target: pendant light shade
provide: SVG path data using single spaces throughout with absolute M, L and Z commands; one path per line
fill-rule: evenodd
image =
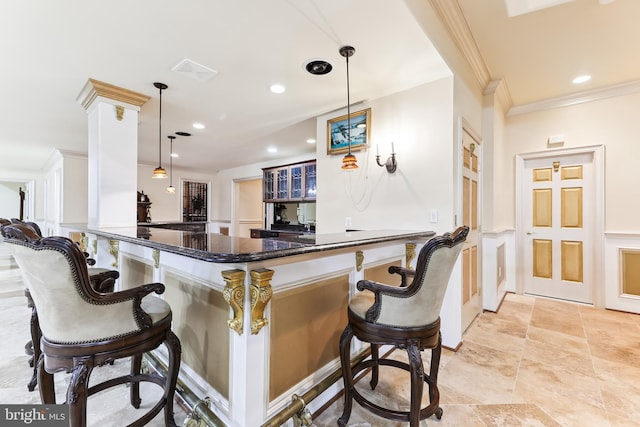
M 351 170 L 358 169 L 357 161 L 356 157 L 352 154 L 346 154 L 343 158 L 342 163 L 342 167 L 340 167 L 344 170 Z
M 161 179 L 166 179 L 167 177 L 166 170 L 160 166 L 154 169 L 152 178 Z
M 162 168 L 161 161 L 161 148 L 162 126 L 162 90 L 169 88 L 166 84 L 158 82 L 154 82 L 154 86 L 159 89 L 159 139 L 159 166 L 154 169 L 152 178 L 159 179 L 167 179 L 166 169 Z
M 356 156 L 351 153 L 351 125 L 350 118 L 351 120 L 350 107 L 350 96 L 349 73 L 349 58 L 355 53 L 355 49 L 351 46 L 344 46 L 339 49 L 340 55 L 346 58 L 347 89 L 347 126 L 348 152 L 343 159 L 341 169 L 348 171 L 358 169 Z
M 173 142 L 175 138 L 176 140 L 176 136 L 170 135 L 168 137 L 170 140 L 170 186 L 166 188 L 167 193 L 171 194 L 175 194 L 176 190 L 174 186 L 173 188 L 172 181 L 172 170 L 173 148 Z

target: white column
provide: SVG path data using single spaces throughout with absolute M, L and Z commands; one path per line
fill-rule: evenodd
M 88 117 L 88 226 L 97 228 L 106 227 L 127 227 L 136 225 L 137 173 L 138 111 L 150 97 L 89 78 L 77 99 L 87 111 Z

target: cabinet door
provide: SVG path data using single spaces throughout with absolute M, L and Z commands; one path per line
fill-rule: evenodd
M 314 162 L 312 163 L 308 163 L 304 165 L 304 198 L 307 200 L 316 200 L 316 163 Z
M 263 173 L 263 201 L 271 201 L 275 200 L 275 170 L 264 170 Z
M 280 168 L 276 170 L 276 200 L 289 200 L 289 168 L 287 167 L 285 168 Z
M 290 168 L 290 184 L 291 182 L 290 191 L 290 199 L 294 200 L 298 200 L 302 199 L 305 194 L 303 192 L 303 165 L 292 165 Z

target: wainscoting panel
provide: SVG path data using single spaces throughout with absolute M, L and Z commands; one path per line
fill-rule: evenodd
M 503 230 L 505 231 L 494 233 L 482 233 L 481 255 L 480 259 L 481 265 L 483 309 L 496 312 L 506 292 L 515 292 L 515 263 L 516 259 L 515 254 L 515 237 L 513 230 Z
M 339 357 L 339 338 L 347 322 L 347 307 L 349 296 L 349 275 L 343 275 L 274 294 L 271 303 L 271 326 L 269 401 L 273 400 L 290 388 L 328 363 Z
M 640 313 L 640 234 L 605 233 L 605 272 L 604 276 L 606 281 L 604 290 L 605 296 L 605 308 L 636 313 Z

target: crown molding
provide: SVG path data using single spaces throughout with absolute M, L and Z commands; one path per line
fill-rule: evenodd
M 640 92 L 640 79 L 628 82 L 585 91 L 578 92 L 568 95 L 543 100 L 517 106 L 511 107 L 507 114 L 508 117 L 542 111 L 555 108 L 559 108 L 608 98 L 627 95 Z
M 430 0 L 438 15 L 461 52 L 471 67 L 475 75 L 482 87 L 486 87 L 488 83 L 492 80 L 491 75 L 474 38 L 457 0 Z
M 119 102 L 122 102 L 139 108 L 147 102 L 150 98 L 149 96 L 90 78 L 86 83 L 77 98 L 77 100 L 86 111 L 98 97 L 104 98 Z
M 483 96 L 493 95 L 500 105 L 504 111 L 508 111 L 512 105 L 512 99 L 507 85 L 505 79 L 499 79 L 490 81 L 483 92 Z

